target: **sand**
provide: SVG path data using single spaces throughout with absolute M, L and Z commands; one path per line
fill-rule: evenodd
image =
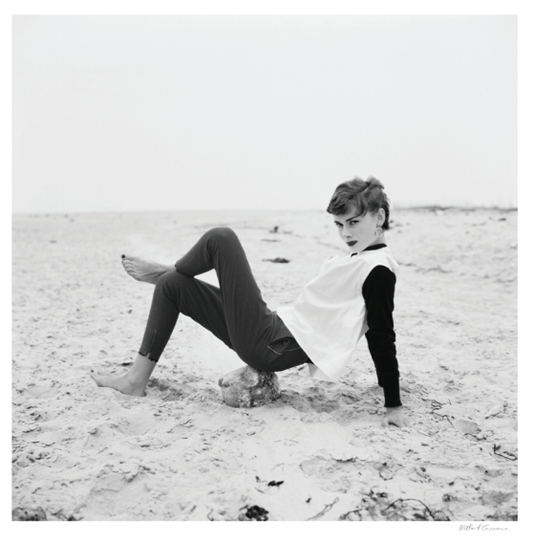
M 134 398 L 95 386 L 88 374 L 91 369 L 122 373 L 139 348 L 154 286 L 134 281 L 122 269 L 119 256 L 126 252 L 172 264 L 209 226 L 230 225 L 240 236 L 265 299 L 272 308 L 293 302 L 302 286 L 313 277 L 325 257 L 345 250 L 325 212 L 200 212 L 44 215 L 15 216 L 13 223 L 13 464 L 12 505 L 15 519 L 107 521 L 232 521 L 247 519 L 278 521 L 395 521 L 399 520 L 506 521 L 517 520 L 517 215 L 513 210 L 412 209 L 395 211 L 388 242 L 399 263 L 395 318 L 404 407 L 411 423 L 404 429 L 381 427 L 383 397 L 363 338 L 354 359 L 338 384 L 311 380 L 306 366 L 279 373 L 282 398 L 273 404 L 249 409 L 234 409 L 222 403 L 218 377 L 243 365 L 233 352 L 187 318 L 181 317 L 144 398 Z M 284 257 L 288 263 L 266 261 Z

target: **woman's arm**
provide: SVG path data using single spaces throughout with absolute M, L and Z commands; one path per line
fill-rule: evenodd
M 399 426 L 405 426 L 401 406 L 398 364 L 396 354 L 394 323 L 393 319 L 394 301 L 394 295 L 396 279 L 395 274 L 388 268 L 384 266 L 376 266 L 369 274 L 364 283 L 362 292 L 366 304 L 368 329 L 366 337 L 370 353 L 376 369 L 379 385 L 383 388 L 385 400 L 386 416 L 386 421 Z

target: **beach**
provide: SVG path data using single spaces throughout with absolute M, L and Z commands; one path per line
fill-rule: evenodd
M 359 343 L 353 359 L 338 383 L 312 380 L 305 365 L 278 374 L 283 395 L 274 403 L 245 410 L 224 405 L 217 380 L 226 373 L 244 365 L 232 350 L 182 315 L 149 384 L 146 398 L 133 398 L 94 384 L 89 375 L 91 369 L 119 374 L 128 369 L 140 345 L 154 287 L 131 279 L 121 267 L 122 253 L 172 264 L 211 226 L 231 226 L 240 237 L 265 300 L 271 309 L 292 304 L 305 284 L 315 276 L 324 258 L 347 251 L 325 211 L 199 211 L 14 215 L 13 221 L 12 392 L 13 407 L 12 502 L 13 520 L 154 521 L 226 521 L 249 520 L 292 521 L 512 521 L 517 519 L 518 450 L 517 438 L 517 211 L 489 209 L 422 208 L 393 210 L 387 242 L 399 264 L 394 311 L 403 405 L 410 422 L 407 428 L 382 427 L 383 398 L 364 337 Z M 216 277 L 211 273 L 201 278 L 216 284 Z

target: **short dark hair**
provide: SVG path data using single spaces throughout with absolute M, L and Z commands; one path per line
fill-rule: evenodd
M 334 215 L 341 215 L 354 210 L 361 216 L 368 212 L 377 213 L 381 207 L 385 213 L 385 220 L 381 227 L 385 230 L 389 229 L 390 201 L 385 193 L 383 184 L 373 176 L 369 176 L 367 180 L 365 181 L 358 177 L 342 183 L 336 188 L 327 208 L 327 212 Z

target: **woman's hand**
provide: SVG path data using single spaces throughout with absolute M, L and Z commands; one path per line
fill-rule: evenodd
M 386 408 L 385 416 L 382 422 L 383 426 L 387 427 L 392 424 L 401 428 L 406 427 L 408 423 L 407 418 L 403 412 L 403 408 L 401 407 L 390 408 Z

